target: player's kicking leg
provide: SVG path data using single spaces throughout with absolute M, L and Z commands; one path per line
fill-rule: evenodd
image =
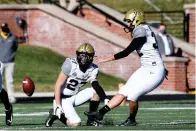
M 104 115 L 112 109 L 116 107 L 122 102 L 125 97 L 124 95 L 118 94 L 116 95 L 110 100 L 108 104 L 103 107 L 96 112 L 86 113 L 87 116 L 95 117 L 97 121 L 99 121 L 103 120 Z M 137 102 L 130 102 L 130 114 L 128 118 L 123 122 L 117 125 L 118 126 L 133 126 L 137 124 L 135 120 L 135 117 L 137 113 L 138 107 L 138 106 Z
M 117 125 L 118 126 L 135 126 L 137 123 L 135 119 L 138 109 L 138 102 L 129 101 L 131 102 L 129 103 L 130 109 L 130 114 L 128 118 L 123 122 Z

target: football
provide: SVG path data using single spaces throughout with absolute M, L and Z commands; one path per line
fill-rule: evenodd
M 23 89 L 24 93 L 28 96 L 32 96 L 34 92 L 35 88 L 35 87 L 34 83 L 32 79 L 28 77 L 25 77 L 22 84 Z

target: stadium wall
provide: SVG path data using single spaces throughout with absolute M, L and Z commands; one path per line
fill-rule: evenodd
M 12 9 L 6 10 L 0 9 L 0 22 L 8 22 L 10 26 L 12 31 L 18 35 L 22 32 L 17 28 L 14 20 L 15 16 L 19 15 L 26 19 L 28 24 L 28 31 L 29 37 L 28 44 L 46 47 L 58 52 L 63 55 L 71 57 L 74 57 L 76 48 L 83 42 L 89 42 L 94 46 L 96 51 L 96 55 L 100 57 L 113 54 L 122 50 L 123 48 L 116 45 L 116 44 L 95 35 L 94 34 L 84 30 L 58 18 L 39 9 L 34 8 L 32 9 Z M 169 71 L 169 77 L 168 75 L 169 80 L 165 80 L 163 84 L 159 87 L 167 90 L 183 91 L 183 92 L 187 91 L 187 79 L 190 79 L 187 76 L 187 69 L 185 64 L 188 60 L 185 58 L 180 58 L 174 57 L 172 58 L 164 58 L 166 66 Z M 100 69 L 104 72 L 111 75 L 122 78 L 127 80 L 131 75 L 140 65 L 138 55 L 135 53 L 133 53 L 126 58 L 116 61 L 100 65 Z M 130 34 L 124 33 L 122 27 L 109 20 L 108 19 L 106 22 L 106 18 L 95 12 L 91 12 L 87 15 L 90 19 L 92 14 L 94 18 L 91 19 L 91 23 L 98 24 L 101 28 L 105 28 L 127 39 L 130 39 Z M 190 81 L 189 85 L 194 86 Z M 111 23 L 108 24 L 108 20 Z M 98 20 L 95 19 L 98 18 Z
M 184 9 L 185 9 L 187 14 L 189 14 L 189 43 L 193 44 L 194 46 L 196 41 L 195 40 L 195 3 L 193 4 L 186 4 L 184 5 Z

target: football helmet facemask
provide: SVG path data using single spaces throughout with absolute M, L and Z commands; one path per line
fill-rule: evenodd
M 128 23 L 129 23 L 129 27 L 128 28 L 124 28 L 124 29 L 126 33 L 131 32 L 132 32 L 135 27 L 141 24 L 145 23 L 145 19 L 144 14 L 142 11 L 134 9 L 133 9 L 129 11 L 125 14 L 124 21 Z
M 95 53 L 94 49 L 91 44 L 85 43 L 84 43 L 80 45 L 76 52 L 77 58 L 77 60 L 80 66 L 87 66 L 93 62 L 94 55 Z

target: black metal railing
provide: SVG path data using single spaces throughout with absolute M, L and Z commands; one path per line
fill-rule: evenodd
M 186 40 L 184 41 L 189 41 L 189 23 L 189 16 L 184 13 L 186 12 L 182 11 L 152 11 L 150 12 L 144 12 L 146 17 L 146 20 L 149 21 L 156 21 L 158 22 L 157 24 L 162 23 L 166 24 L 167 28 L 169 33 L 177 37 Z M 156 28 L 156 22 L 154 24 Z
M 92 4 L 90 3 L 86 0 L 80 0 L 82 4 L 81 5 L 81 6 L 86 5 L 88 5 L 89 6 L 103 15 L 107 18 L 110 19 L 115 22 L 125 27 L 128 27 L 127 24 L 126 24 L 123 22 L 117 19 L 109 14 L 98 8 Z

